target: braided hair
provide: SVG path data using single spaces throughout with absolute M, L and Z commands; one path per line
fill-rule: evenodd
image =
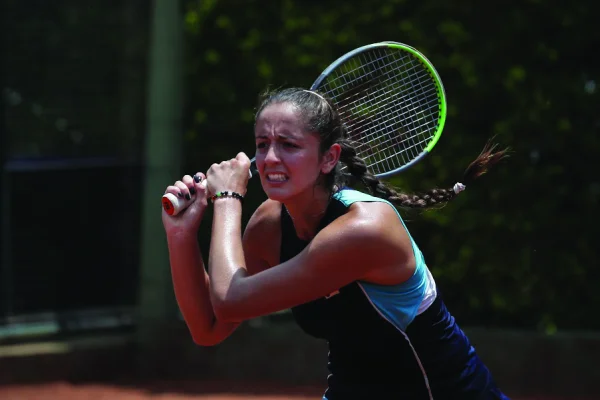
M 370 194 L 387 200 L 400 207 L 424 209 L 440 206 L 455 198 L 465 186 L 461 184 L 457 184 L 452 187 L 432 189 L 421 194 L 409 194 L 399 192 L 387 185 L 370 172 L 364 160 L 359 157 L 355 147 L 349 137 L 349 133 L 333 103 L 320 93 L 299 88 L 288 88 L 274 91 L 268 90 L 261 95 L 256 115 L 256 119 L 268 105 L 280 103 L 290 103 L 297 109 L 306 126 L 306 131 L 320 134 L 320 152 L 326 152 L 332 145 L 337 143 L 342 149 L 337 167 L 323 177 L 325 185 L 332 191 L 337 187 L 363 185 Z M 486 173 L 489 169 L 507 156 L 508 149 L 496 151 L 497 145 L 489 141 L 476 159 L 466 168 L 462 181 L 467 185 L 477 178 Z

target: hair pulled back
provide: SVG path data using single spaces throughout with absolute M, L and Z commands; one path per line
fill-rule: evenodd
M 409 194 L 399 192 L 384 183 L 369 171 L 364 160 L 359 157 L 356 149 L 349 137 L 349 133 L 333 103 L 325 96 L 317 92 L 299 88 L 287 88 L 279 90 L 268 90 L 262 94 L 256 114 L 256 120 L 265 108 L 271 104 L 288 103 L 294 106 L 305 123 L 306 131 L 317 133 L 320 138 L 320 149 L 323 153 L 336 143 L 340 145 L 341 149 L 340 159 L 335 169 L 324 177 L 324 182 L 328 189 L 333 191 L 335 187 L 354 186 L 361 183 L 373 195 L 387 200 L 401 207 L 426 209 L 442 205 L 455 198 L 460 191 L 461 187 L 435 188 L 419 194 Z M 467 185 L 484 174 L 494 165 L 506 157 L 508 149 L 496 151 L 497 145 L 489 141 L 475 160 L 468 165 L 461 180 L 463 184 Z

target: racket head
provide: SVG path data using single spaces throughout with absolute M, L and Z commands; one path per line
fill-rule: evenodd
M 428 154 L 434 147 L 442 134 L 447 114 L 446 96 L 442 80 L 431 62 L 420 52 L 411 46 L 398 42 L 387 41 L 362 46 L 343 55 L 327 67 L 312 85 L 311 89 L 327 97 L 336 106 L 360 157 L 364 160 L 371 172 L 378 177 L 392 176 L 412 166 Z

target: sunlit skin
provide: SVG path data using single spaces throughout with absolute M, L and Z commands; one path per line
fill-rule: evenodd
M 197 230 L 211 193 L 230 190 L 246 195 L 250 159 L 241 152 L 234 158 L 211 166 L 202 180 L 195 180 L 188 175 L 167 188 L 167 192 L 185 196 L 192 187 L 196 190 L 195 199 L 185 212 L 173 218 L 162 212 L 169 247 L 171 268 L 177 300 L 195 342 L 202 345 L 211 345 L 222 341 L 244 320 L 279 311 L 323 297 L 356 280 L 391 286 L 404 281 L 414 273 L 415 261 L 409 237 L 391 206 L 378 202 L 355 203 L 344 214 L 318 232 L 318 225 L 331 198 L 331 188 L 324 187 L 323 175 L 331 172 L 339 160 L 341 147 L 335 143 L 323 151 L 318 133 L 306 132 L 305 123 L 293 105 L 283 103 L 268 105 L 258 117 L 255 128 L 257 166 L 263 188 L 270 199 L 258 206 L 242 233 L 242 202 L 233 198 L 220 198 L 213 203 L 213 220 L 207 273 L 197 242 Z M 307 248 L 288 261 L 281 263 L 279 249 L 281 238 L 280 218 L 282 202 L 288 210 L 299 238 L 311 241 Z
M 341 177 L 331 175 L 340 159 L 345 134 L 330 121 L 302 101 L 288 100 L 292 102 L 270 103 L 257 115 L 254 133 L 256 145 L 256 164 L 263 189 L 268 197 L 254 212 L 244 228 L 242 223 L 243 197 L 224 194 L 214 198 L 210 249 L 205 266 L 197 241 L 197 231 L 212 193 L 235 192 L 244 197 L 247 190 L 250 159 L 245 153 L 238 153 L 234 158 L 211 165 L 205 175 L 199 173 L 193 178 L 188 174 L 165 191 L 191 202 L 185 212 L 171 218 L 163 210 L 163 222 L 167 235 L 174 288 L 177 301 L 194 341 L 200 345 L 211 346 L 224 340 L 244 321 L 329 297 L 332 293 L 341 292 L 344 297 L 344 288 L 355 282 L 391 287 L 403 283 L 415 275 L 417 263 L 411 239 L 396 211 L 389 203 L 367 198 L 352 203 L 342 210 L 332 209 L 332 219 L 320 226 L 329 205 L 344 206 L 344 195 L 352 196 L 357 193 L 342 193 L 342 198 L 337 198 L 331 182 Z M 286 210 L 291 216 L 297 236 L 308 243 L 292 258 L 282 257 L 281 251 L 287 244 L 282 223 Z M 370 181 L 357 170 L 352 149 L 343 148 L 347 153 L 342 158 L 355 178 Z M 315 115 L 312 124 L 332 131 L 319 133 L 310 131 L 305 115 Z M 269 101 L 284 101 L 276 97 Z
M 298 234 L 305 239 L 309 239 L 313 236 L 320 219 L 326 208 L 330 197 L 330 190 L 319 184 L 321 174 L 328 174 L 335 166 L 340 156 L 340 146 L 335 144 L 321 154 L 319 136 L 315 133 L 306 132 L 306 127 L 294 106 L 288 103 L 272 104 L 264 109 L 257 120 L 255 127 L 256 153 L 256 163 L 264 191 L 270 199 L 283 203 L 291 215 Z

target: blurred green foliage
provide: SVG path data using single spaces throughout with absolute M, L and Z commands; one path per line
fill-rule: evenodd
M 204 171 L 214 162 L 233 157 L 239 150 L 253 154 L 252 128 L 257 95 L 269 86 L 310 86 L 325 67 L 337 57 L 358 46 L 382 40 L 402 41 L 421 50 L 435 65 L 445 84 L 449 105 L 445 131 L 433 153 L 412 169 L 391 181 L 402 190 L 415 191 L 452 186 L 491 136 L 513 150 L 511 158 L 470 187 L 446 208 L 425 212 L 402 212 L 448 303 L 461 324 L 536 329 L 551 333 L 565 329 L 600 329 L 600 320 L 589 317 L 600 305 L 598 255 L 600 180 L 594 155 L 600 148 L 600 59 L 596 56 L 599 3 L 538 0 L 476 2 L 385 0 L 354 1 L 274 0 L 183 0 L 185 40 L 184 171 Z M 95 0 L 84 3 L 71 0 L 29 3 L 5 0 L 2 19 L 5 79 L 8 85 L 3 94 L 9 107 L 7 114 L 10 154 L 20 156 L 87 156 L 111 153 L 139 160 L 143 144 L 149 1 L 128 0 L 120 4 Z M 264 198 L 259 182 L 251 180 L 245 219 Z M 210 223 L 201 226 L 201 243 L 206 250 L 210 239 Z M 134 222 L 123 222 L 123 243 L 127 243 L 134 230 Z M 137 200 L 137 191 L 125 197 Z
M 187 2 L 185 10 L 186 52 L 186 161 L 190 170 L 205 170 L 211 163 L 235 156 L 238 150 L 253 154 L 252 129 L 257 95 L 268 86 L 310 86 L 323 69 L 337 57 L 360 45 L 383 40 L 401 41 L 419 49 L 434 63 L 444 82 L 450 106 L 446 129 L 433 153 L 416 167 L 391 181 L 399 188 L 410 191 L 452 186 L 491 135 L 503 146 L 512 147 L 511 160 L 496 168 L 442 210 L 403 213 L 448 303 L 462 325 L 498 326 L 543 330 L 551 334 L 558 329 L 600 329 L 600 322 L 588 315 L 600 305 L 598 254 L 593 245 L 598 235 L 600 185 L 594 153 L 600 149 L 600 95 L 595 86 L 599 82 L 600 60 L 592 56 L 596 50 L 595 17 L 600 9 L 597 3 L 570 3 L 538 0 L 483 3 L 471 0 L 457 3 L 438 1 L 371 0 L 367 2 L 332 0 L 326 2 L 306 1 L 208 0 Z M 251 182 L 247 216 L 264 197 L 258 182 Z M 208 246 L 210 228 L 207 223 L 202 229 L 203 246 Z

